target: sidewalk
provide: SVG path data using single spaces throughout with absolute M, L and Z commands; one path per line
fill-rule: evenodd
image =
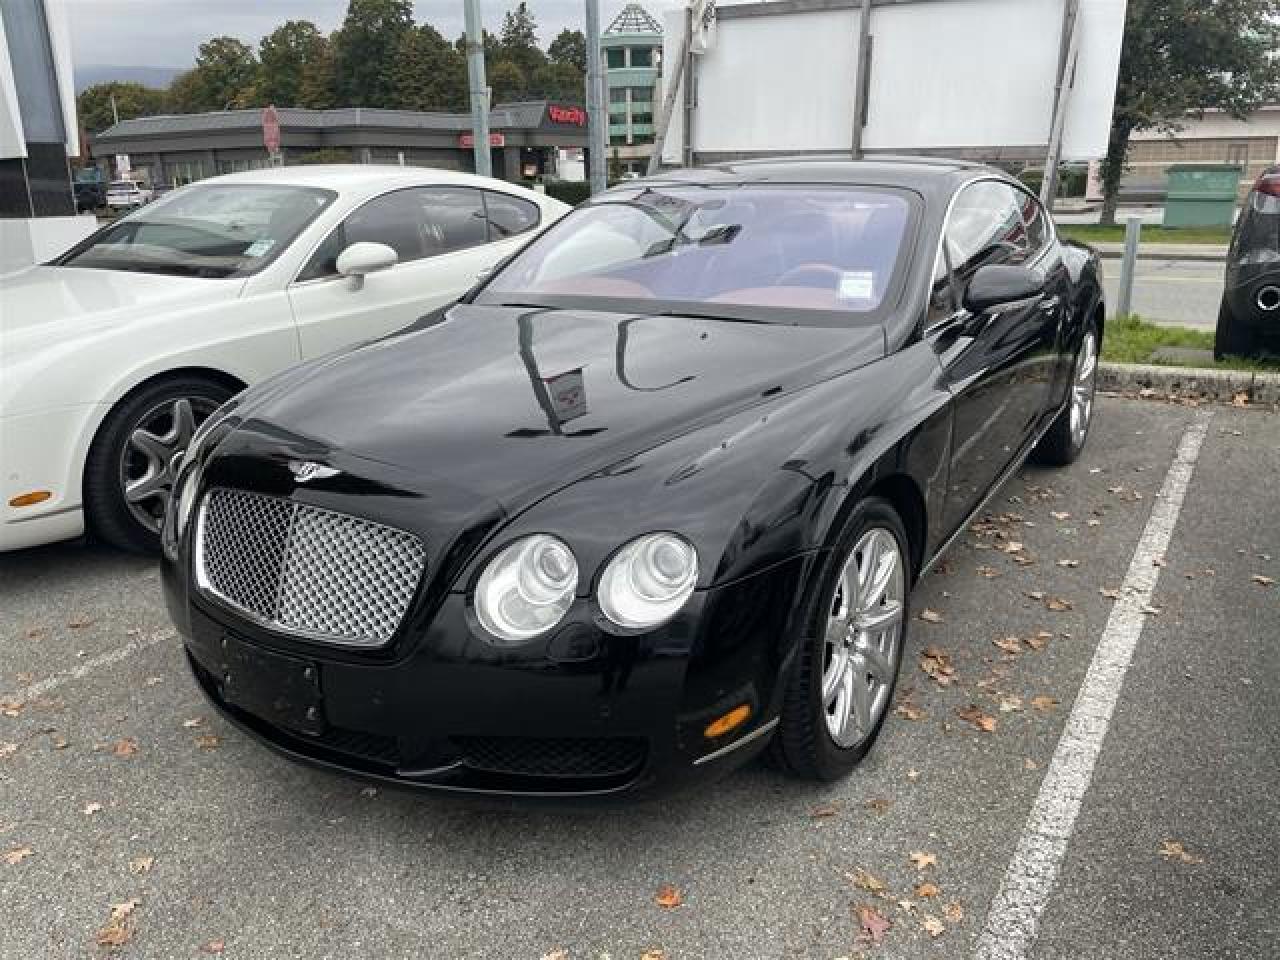
M 1227 244 L 1155 243 L 1140 243 L 1138 251 L 1139 259 L 1220 262 L 1226 261 Z M 1091 244 L 1104 259 L 1122 259 L 1124 247 L 1123 242 L 1099 242 Z

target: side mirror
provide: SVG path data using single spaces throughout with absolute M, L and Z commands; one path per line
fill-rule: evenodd
M 364 276 L 370 273 L 389 268 L 398 262 L 398 255 L 393 248 L 385 244 L 370 242 L 357 242 L 346 247 L 338 257 L 335 264 L 337 272 L 341 275 L 353 278 L 353 286 L 356 290 L 362 285 Z
M 1046 287 L 1046 278 L 1040 270 L 1024 266 L 991 264 L 979 268 L 970 279 L 964 293 L 963 304 L 966 309 L 975 313 L 1006 304 L 1034 298 L 1043 294 Z

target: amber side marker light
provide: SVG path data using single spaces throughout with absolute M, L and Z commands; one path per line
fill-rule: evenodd
M 751 706 L 744 704 L 734 708 L 709 724 L 704 731 L 704 738 L 711 739 L 723 736 L 742 725 L 749 717 L 751 713 Z
M 49 500 L 52 496 L 51 491 L 34 491 L 11 498 L 8 502 L 8 506 L 17 508 L 35 505 Z

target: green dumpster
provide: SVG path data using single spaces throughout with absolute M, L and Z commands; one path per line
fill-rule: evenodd
M 1221 164 L 1177 164 L 1168 168 L 1168 186 L 1163 223 L 1164 227 L 1232 226 L 1242 169 L 1237 165 Z

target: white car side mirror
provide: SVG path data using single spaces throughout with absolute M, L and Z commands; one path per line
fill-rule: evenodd
M 341 275 L 353 278 L 353 288 L 359 289 L 366 274 L 389 268 L 398 262 L 398 255 L 393 248 L 385 244 L 373 242 L 357 242 L 346 247 L 338 257 L 335 264 L 337 272 Z

